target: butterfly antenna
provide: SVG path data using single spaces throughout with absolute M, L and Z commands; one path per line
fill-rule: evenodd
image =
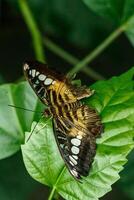
M 34 127 L 27 140 L 25 141 L 28 142 L 32 135 L 37 126 L 39 122 L 37 122 Z M 36 134 L 41 131 L 45 126 L 46 128 L 47 122 L 51 119 L 53 118 L 51 116 L 47 121 L 46 119 L 46 123 L 42 126 L 43 127 L 34 133 Z M 40 117 L 43 118 L 45 116 Z
M 40 111 L 34 111 L 30 109 L 25 108 L 13 105 L 11 105 L 9 104 L 8 106 L 20 109 L 27 111 L 39 113 L 44 113 Z
M 26 144 L 28 142 L 32 135 L 37 126 L 39 122 L 36 122 L 36 123 L 31 132 L 29 136 L 26 141 Z

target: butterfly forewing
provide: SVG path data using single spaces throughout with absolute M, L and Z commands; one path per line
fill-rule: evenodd
M 75 177 L 78 181 L 83 176 L 87 176 L 89 172 L 96 150 L 96 137 L 99 136 L 102 131 L 102 126 L 100 118 L 95 110 L 81 103 L 80 99 L 90 96 L 94 93 L 90 90 L 83 87 L 78 87 L 71 84 L 71 81 L 64 76 L 59 75 L 59 74 L 54 72 L 47 68 L 47 65 L 43 64 L 39 62 L 26 62 L 24 66 L 24 73 L 27 79 L 37 95 L 43 103 L 48 105 L 51 114 L 53 118 L 53 123 L 55 138 L 61 154 L 63 158 L 68 169 L 74 178 Z
M 28 81 L 35 92 L 40 99 L 43 103 L 47 104 L 49 103 L 47 97 L 47 92 L 50 86 L 59 81 L 59 82 L 61 81 L 63 77 L 58 74 L 55 73 L 49 69 L 48 68 L 46 64 L 43 64 L 36 61 L 37 62 L 26 62 L 23 67 L 25 76 Z

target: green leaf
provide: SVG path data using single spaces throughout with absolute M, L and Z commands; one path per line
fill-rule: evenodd
M 26 172 L 22 159 L 20 152 L 15 155 L 11 157 L 6 159 L 0 160 L 0 199 L 3 200 L 24 200 L 29 199 L 29 195 L 30 197 L 32 193 L 34 193 L 33 191 L 37 190 L 37 187 L 39 187 L 39 184 L 32 179 Z
M 126 26 L 125 31 L 126 34 L 133 45 L 134 45 L 134 1 L 132 0 L 107 0 L 83 0 L 88 7 L 98 14 L 98 15 L 103 16 L 104 19 L 108 19 L 117 27 L 121 25 L 125 25 Z
M 102 135 L 102 137 L 97 140 L 97 153 L 94 160 L 89 176 L 84 180 L 82 184 L 73 179 L 73 178 L 65 167 L 62 159 L 58 150 L 54 137 L 51 121 L 51 119 L 44 119 L 38 123 L 38 125 L 29 141 L 22 146 L 22 151 L 24 162 L 29 173 L 32 177 L 43 184 L 47 185 L 53 188 L 51 196 L 55 190 L 63 197 L 70 200 L 82 199 L 87 200 L 96 200 L 102 196 L 106 193 L 111 190 L 111 185 L 119 179 L 119 173 L 123 168 L 123 166 L 127 161 L 126 157 L 131 150 L 133 149 L 134 145 L 133 136 L 134 138 L 134 89 L 133 91 L 134 83 L 133 79 L 134 71 L 134 67 L 126 73 L 118 77 L 115 77 L 107 81 L 98 82 L 91 87 L 96 90 L 96 94 L 86 100 L 87 104 L 96 108 L 100 114 L 104 125 L 104 132 Z M 31 130 L 35 127 L 35 123 L 33 123 Z M 27 136 L 31 133 L 27 133 Z
M 24 134 L 26 130 L 29 130 L 33 119 L 38 119 L 38 115 L 35 115 L 35 113 L 22 110 L 15 108 L 10 107 L 7 105 L 10 105 L 19 106 L 23 108 L 27 108 L 33 110 L 33 111 L 37 109 L 38 111 L 41 106 L 42 106 L 38 101 L 36 96 L 33 92 L 30 87 L 26 82 L 23 82 L 19 84 L 5 84 L 0 86 L 0 97 L 1 95 L 0 102 L 0 159 L 7 157 L 13 154 L 19 150 L 22 143 L 24 143 Z
M 103 16 L 103 17 L 108 19 L 117 24 L 121 23 L 120 22 L 120 19 L 122 15 L 124 7 L 125 0 L 117 0 L 119 1 L 113 0 L 108 0 L 110 1 L 104 0 L 83 0 L 87 6 L 99 15 Z

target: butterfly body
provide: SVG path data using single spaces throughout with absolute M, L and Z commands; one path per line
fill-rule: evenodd
M 62 76 L 48 69 L 46 65 L 38 62 L 27 62 L 24 66 L 24 73 L 27 79 L 34 90 L 42 102 L 48 106 L 49 112 L 53 118 L 53 126 L 56 140 L 61 154 L 64 160 L 66 165 L 70 172 L 77 180 L 81 179 L 81 176 L 87 176 L 93 160 L 96 150 L 96 139 L 100 134 L 102 129 L 102 125 L 99 117 L 95 109 L 89 107 L 83 104 L 80 100 L 84 98 L 92 95 L 94 91 L 89 90 L 84 87 L 77 87 L 71 84 L 71 81 L 64 76 Z

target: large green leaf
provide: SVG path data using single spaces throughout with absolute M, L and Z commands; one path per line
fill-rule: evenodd
M 23 108 L 27 108 L 33 110 L 40 110 L 41 105 L 38 100 L 36 96 L 33 92 L 30 87 L 26 82 L 23 82 L 19 84 L 9 84 L 1 85 L 0 88 L 0 97 L 1 95 L 0 102 L 0 159 L 7 157 L 13 154 L 20 149 L 20 145 L 25 142 L 24 141 L 24 133 L 25 131 L 30 129 L 31 124 L 34 119 L 37 119 L 40 114 L 39 115 L 35 115 L 35 113 L 9 107 L 8 105 L 10 105 L 19 106 Z
M 82 184 L 73 179 L 65 167 L 62 159 L 59 152 L 54 138 L 52 126 L 51 119 L 43 119 L 36 127 L 34 133 L 28 142 L 22 145 L 22 149 L 23 157 L 26 167 L 30 175 L 35 179 L 40 182 L 53 188 L 53 192 L 55 190 L 62 196 L 66 199 L 73 200 L 77 200 L 81 199 L 88 200 L 96 200 L 102 196 L 106 193 L 111 190 L 111 185 L 120 178 L 118 173 L 123 169 L 123 166 L 127 161 L 126 157 L 131 150 L 133 149 L 134 145 L 133 136 L 134 138 L 134 93 L 133 89 L 134 85 L 133 77 L 134 73 L 134 68 L 119 77 L 115 77 L 107 81 L 102 81 L 97 83 L 92 86 L 95 90 L 96 94 L 91 97 L 87 99 L 86 103 L 96 108 L 100 114 L 104 125 L 104 132 L 102 135 L 102 137 L 97 140 L 97 153 L 94 160 L 90 174 Z M 35 123 L 33 123 L 31 130 L 35 127 Z M 27 133 L 27 136 L 31 133 Z
M 88 7 L 94 11 L 99 15 L 103 16 L 103 18 L 108 18 L 111 22 L 117 26 L 120 26 L 120 24 L 125 24 L 126 22 L 128 23 L 126 29 L 126 34 L 130 40 L 133 45 L 134 45 L 134 1 L 132 0 L 83 0 Z

